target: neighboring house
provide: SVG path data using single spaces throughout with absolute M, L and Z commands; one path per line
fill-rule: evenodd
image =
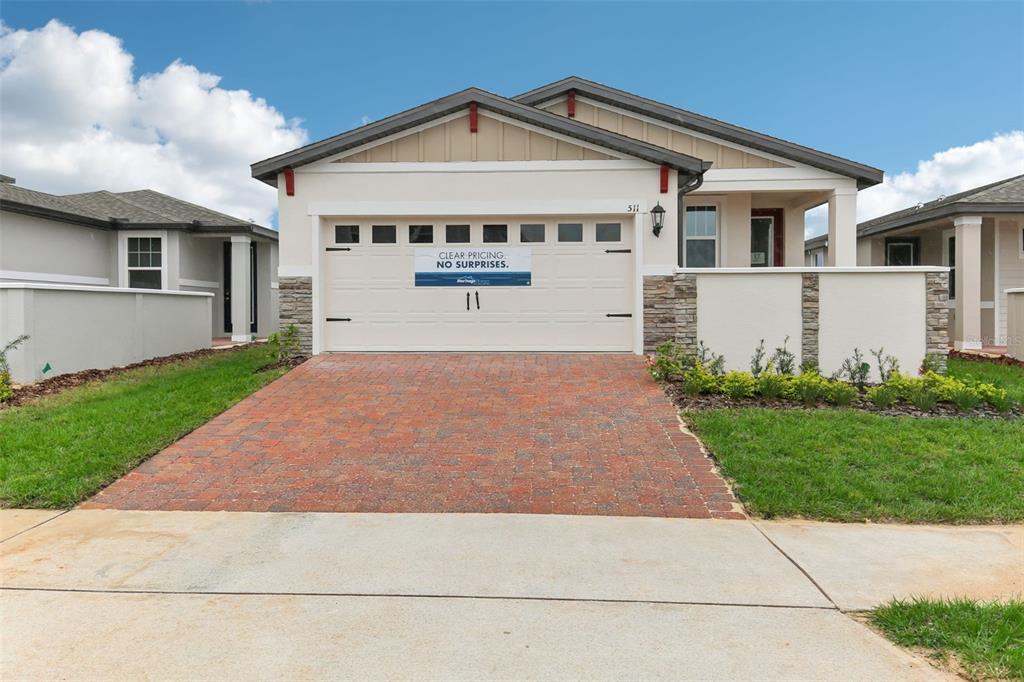
M 903 266 L 936 265 L 950 267 L 949 305 L 951 310 L 951 333 L 956 349 L 976 349 L 986 345 L 1005 345 L 1007 341 L 1007 289 L 1024 287 L 1024 174 L 862 222 L 858 227 L 858 266 Z M 829 249 L 827 235 L 806 241 L 805 248 L 808 260 Z
M 685 303 L 668 281 L 696 272 L 774 272 L 773 266 L 802 266 L 805 210 L 828 202 L 833 233 L 842 245 L 831 262 L 854 266 L 856 192 L 881 182 L 881 170 L 578 78 L 568 78 L 509 99 L 473 87 L 362 127 L 252 165 L 252 176 L 279 189 L 282 323 L 298 323 L 310 350 L 593 350 L 642 352 L 665 338 L 687 336 L 686 327 L 673 318 Z M 785 296 L 793 296 L 798 325 L 800 277 L 785 280 Z
M 278 255 L 278 232 L 150 190 L 115 193 L 104 191 L 58 196 L 18 186 L 12 177 L 0 176 L 0 283 L 31 283 L 206 292 L 214 294 L 210 324 L 213 337 L 229 336 L 238 341 L 267 336 L 277 328 L 278 313 L 276 276 Z

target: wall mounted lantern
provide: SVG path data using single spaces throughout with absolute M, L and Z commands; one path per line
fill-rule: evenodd
M 664 225 L 664 219 L 666 211 L 658 202 L 656 206 L 651 209 L 650 213 L 652 217 L 653 225 L 653 232 L 656 237 L 660 237 L 660 233 Z

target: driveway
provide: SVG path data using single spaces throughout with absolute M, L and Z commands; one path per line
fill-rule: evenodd
M 503 353 L 449 353 L 441 354 L 349 354 L 317 356 L 161 452 L 84 504 L 85 508 L 160 510 L 549 513 L 594 515 L 743 518 L 735 499 L 694 437 L 682 431 L 674 407 L 644 369 L 644 359 L 630 355 Z

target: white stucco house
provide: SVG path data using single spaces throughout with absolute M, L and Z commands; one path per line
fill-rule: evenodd
M 927 265 L 948 267 L 950 272 L 949 301 L 952 340 L 956 349 L 978 349 L 984 346 L 1002 346 L 1008 343 L 1008 308 L 1007 291 L 1024 287 L 1024 175 L 1019 175 L 882 216 L 859 224 L 857 230 L 857 261 L 859 265 L 897 267 Z M 820 262 L 830 250 L 827 234 L 806 241 L 807 264 Z
M 57 196 L 18 185 L 12 177 L 0 176 L 0 344 L 24 332 L 33 338 L 13 359 L 15 380 L 30 381 L 57 373 L 125 364 L 150 357 L 209 346 L 213 337 L 229 337 L 238 342 L 266 336 L 277 329 L 277 232 L 152 190 L 115 193 L 102 191 Z
M 279 190 L 281 322 L 298 324 L 309 351 L 617 351 L 641 353 L 669 338 L 694 347 L 700 340 L 726 356 L 728 365 L 744 368 L 760 338 L 778 346 L 786 340 L 800 358 L 833 368 L 854 349 L 884 346 L 912 365 L 945 347 L 945 318 L 934 315 L 934 298 L 946 287 L 944 268 L 856 268 L 856 204 L 858 191 L 881 182 L 882 170 L 580 78 L 570 77 L 510 98 L 472 87 L 364 126 L 252 165 L 253 176 Z M 804 212 L 827 202 L 833 248 L 820 269 L 804 266 Z

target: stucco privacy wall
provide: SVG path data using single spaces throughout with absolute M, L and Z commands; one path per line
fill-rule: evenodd
M 645 277 L 645 347 L 650 351 L 657 343 L 671 337 L 668 330 L 674 329 L 675 339 L 692 351 L 695 339 L 725 357 L 727 369 L 745 370 L 761 338 L 769 352 L 789 337 L 787 346 L 800 361 L 815 360 L 824 374 L 836 372 L 857 347 L 870 361 L 870 350 L 881 348 L 898 359 L 903 370 L 915 372 L 927 353 L 946 354 L 948 339 L 948 316 L 946 312 L 947 274 L 943 268 L 887 268 L 869 269 L 805 268 L 776 268 L 765 270 L 681 270 L 671 277 Z
M 117 284 L 116 249 L 116 233 L 108 230 L 89 228 L 37 217 L 4 211 L 0 220 L 2 224 L 0 231 L 0 281 L 46 281 L 43 277 L 51 277 L 58 282 L 104 286 Z
M 87 369 L 101 369 L 129 364 L 150 358 L 209 347 L 212 339 L 210 325 L 212 295 L 207 293 L 34 284 L 0 284 L 0 339 L 11 339 L 26 333 L 31 339 L 10 354 L 9 359 L 13 379 L 22 384 L 43 378 L 42 368 L 48 362 L 52 369 L 46 377 Z
M 1006 291 L 1008 328 L 1007 337 L 1008 354 L 1012 357 L 1024 360 L 1024 288 L 1014 288 Z

